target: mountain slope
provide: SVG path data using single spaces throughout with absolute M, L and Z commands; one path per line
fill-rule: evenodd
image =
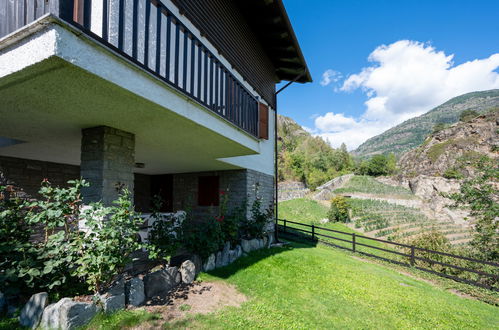
M 452 124 L 458 122 L 460 114 L 465 110 L 474 110 L 480 113 L 485 111 L 491 108 L 499 106 L 499 89 L 484 91 L 468 93 L 454 98 L 435 108 L 423 115 L 408 120 L 368 140 L 361 145 L 354 151 L 354 155 L 364 158 L 377 154 L 386 154 L 392 152 L 399 156 L 404 152 L 419 146 L 432 131 L 433 127 L 438 123 Z
M 436 133 L 431 134 L 422 145 L 403 154 L 398 163 L 400 174 L 411 177 L 421 175 L 456 177 L 468 177 L 473 176 L 473 165 L 476 161 L 480 161 L 480 157 L 487 157 L 491 159 L 495 159 L 499 157 L 498 149 L 499 145 L 498 125 L 499 123 L 499 108 L 496 108 L 486 113 L 468 121 L 457 123 Z

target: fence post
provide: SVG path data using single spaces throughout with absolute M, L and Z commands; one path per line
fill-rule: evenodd
M 414 246 L 411 246 L 411 253 L 410 262 L 411 266 L 414 266 L 415 262 L 415 250 Z
M 356 234 L 354 233 L 352 233 L 352 251 L 355 252 L 356 252 Z
M 315 225 L 312 225 L 312 239 L 315 239 Z

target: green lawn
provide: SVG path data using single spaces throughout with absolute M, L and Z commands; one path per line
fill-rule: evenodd
M 173 328 L 228 329 L 243 328 L 297 328 L 302 329 L 351 328 L 388 329 L 411 328 L 432 329 L 436 328 L 449 329 L 490 329 L 499 326 L 499 308 L 481 302 L 462 298 L 424 282 L 407 277 L 381 265 L 360 261 L 341 251 L 322 246 L 311 248 L 307 245 L 293 244 L 287 248 L 277 248 L 252 253 L 249 257 L 243 258 L 232 265 L 201 276 L 203 280 L 224 280 L 237 286 L 240 291 L 250 297 L 249 301 L 238 308 L 228 308 L 215 314 L 194 317 L 186 321 L 169 325 Z
M 397 196 L 395 197 L 410 199 L 415 198 L 411 191 L 405 188 L 393 186 L 381 183 L 377 181 L 372 177 L 368 176 L 354 176 L 341 188 L 335 190 L 334 193 L 364 193 Z

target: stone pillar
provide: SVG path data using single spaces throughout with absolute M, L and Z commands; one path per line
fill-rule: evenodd
M 85 203 L 101 201 L 106 205 L 112 205 L 112 203 L 118 196 L 118 191 L 117 187 L 122 186 L 128 188 L 133 194 L 134 184 L 135 148 L 135 135 L 118 129 L 104 126 L 82 129 L 81 164 L 81 177 L 90 183 L 90 187 L 83 189 L 83 198 Z

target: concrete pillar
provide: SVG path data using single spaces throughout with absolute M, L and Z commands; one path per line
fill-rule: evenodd
M 83 189 L 83 198 L 85 203 L 101 201 L 106 205 L 112 205 L 112 203 L 118 196 L 119 186 L 127 187 L 133 194 L 134 184 L 135 150 L 135 138 L 134 134 L 110 127 L 102 126 L 82 130 L 81 161 L 81 177 L 90 183 L 90 187 Z

